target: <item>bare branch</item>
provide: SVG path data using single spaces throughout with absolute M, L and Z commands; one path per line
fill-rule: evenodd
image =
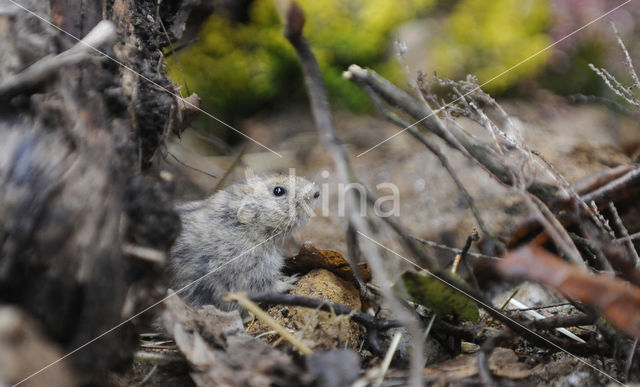
M 68 50 L 54 56 L 46 56 L 25 69 L 21 72 L 7 77 L 0 82 L 0 99 L 7 100 L 19 94 L 32 89 L 40 84 L 49 80 L 56 74 L 61 67 L 71 64 L 77 63 L 92 57 L 91 53 L 94 47 L 98 47 L 114 41 L 116 37 L 116 33 L 115 26 L 110 21 L 101 21 L 89 32 L 85 38 L 77 43 Z
M 453 148 L 460 149 L 459 145 L 469 154 L 503 183 L 509 186 L 513 184 L 513 177 L 508 168 L 496 159 L 492 154 L 488 153 L 485 146 L 477 143 L 467 136 L 448 129 L 437 114 L 444 109 L 432 110 L 426 106 L 371 70 L 362 68 L 352 64 L 343 76 L 361 86 L 368 85 L 388 103 L 400 108 L 416 120 L 411 126 L 418 125 L 434 133 Z M 557 188 L 541 182 L 533 181 L 526 187 L 530 192 L 539 197 L 544 201 L 550 203 L 554 200 Z
M 306 19 L 301 9 L 295 2 L 291 2 L 286 17 L 287 22 L 284 32 L 285 36 L 293 46 L 301 62 L 314 121 L 323 147 L 332 159 L 338 176 L 341 182 L 346 184 L 356 179 L 347 159 L 347 153 L 335 133 L 328 97 L 320 69 L 308 43 L 301 34 Z M 418 323 L 413 315 L 409 313 L 397 302 L 390 288 L 390 282 L 386 274 L 377 246 L 368 241 L 363 244 L 363 251 L 368 261 L 374 275 L 381 284 L 383 294 L 393 312 L 408 328 L 414 338 L 421 337 Z M 366 235 L 373 235 L 368 223 L 356 210 L 356 205 L 358 198 L 356 192 L 352 191 L 345 199 L 350 223 L 354 230 L 361 232 Z M 415 345 L 412 360 L 412 384 L 417 386 L 422 384 L 422 352 L 423 344 L 422 340 L 414 340 Z M 357 266 L 357 258 L 349 256 L 349 261 L 352 268 Z

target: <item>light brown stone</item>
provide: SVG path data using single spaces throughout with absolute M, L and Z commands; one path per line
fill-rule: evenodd
M 267 312 L 286 328 L 302 339 L 309 346 L 314 350 L 326 350 L 336 348 L 346 348 L 358 349 L 359 325 L 350 321 L 347 316 L 337 316 L 329 312 L 317 311 L 310 308 L 278 305 L 268 309 Z M 289 294 L 321 299 L 346 305 L 355 310 L 359 310 L 361 305 L 358 291 L 352 283 L 343 280 L 326 269 L 316 269 L 301 277 Z M 249 325 L 248 332 L 253 335 L 258 335 L 270 330 L 257 320 Z M 270 342 L 275 342 L 281 338 L 276 334 L 271 334 L 264 337 Z

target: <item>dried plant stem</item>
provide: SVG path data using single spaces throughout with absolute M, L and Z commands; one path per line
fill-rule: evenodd
M 411 238 L 427 246 L 438 249 L 442 250 L 449 251 L 456 254 L 461 254 L 463 250 L 445 245 L 437 242 L 423 239 L 413 235 L 410 235 Z M 499 259 L 499 257 L 478 253 L 468 251 L 467 255 L 475 258 L 486 259 Z
M 370 315 L 341 304 L 335 303 L 313 298 L 285 294 L 271 293 L 257 293 L 255 294 L 249 294 L 248 298 L 254 302 L 273 304 L 299 306 L 316 309 L 332 313 L 338 315 L 345 315 L 354 321 L 362 325 L 368 330 L 373 330 L 382 331 L 403 326 L 398 320 L 389 320 L 377 319 Z
M 634 93 L 634 90 L 640 90 L 640 79 L 636 72 L 630 55 L 621 37 L 613 22 L 611 26 L 616 36 L 619 45 L 625 57 L 624 63 L 633 82 L 631 86 L 626 87 L 604 68 L 598 68 L 591 64 L 588 65 L 593 71 L 601 77 L 610 90 L 623 99 L 632 106 L 640 107 L 640 97 Z
M 236 302 L 253 314 L 257 318 L 270 328 L 276 331 L 281 337 L 289 342 L 303 354 L 308 354 L 312 353 L 312 350 L 270 316 L 255 303 L 248 298 L 246 292 L 236 292 L 227 294 L 222 298 L 226 301 L 232 301 Z
M 596 322 L 598 317 L 594 314 L 587 314 L 581 313 L 579 314 L 547 317 L 547 318 L 533 320 L 531 323 L 532 326 L 539 329 L 555 329 L 565 327 L 573 327 L 578 326 L 591 325 Z M 531 310 L 531 308 L 522 308 L 517 311 L 522 311 Z
M 81 40 L 69 49 L 55 56 L 50 55 L 43 58 L 34 63 L 19 73 L 5 77 L 0 82 L 0 101 L 7 100 L 24 91 L 31 89 L 55 76 L 61 67 L 80 62 L 89 58 L 102 58 L 91 55 L 95 47 L 99 47 L 107 43 L 115 41 L 117 35 L 115 25 L 109 21 L 101 21 Z
M 570 236 L 567 231 L 541 200 L 525 191 L 520 191 L 521 195 L 532 213 L 536 214 L 539 221 L 547 231 L 558 248 L 565 254 L 565 257 L 584 270 L 587 270 L 587 266 Z
M 627 229 L 618 213 L 616 207 L 611 201 L 608 206 L 609 210 L 612 215 L 617 230 L 622 237 L 628 237 L 630 236 Z M 640 268 L 640 259 L 631 239 L 624 241 L 624 243 L 632 260 L 636 268 Z
M 327 93 L 318 64 L 307 41 L 303 38 L 302 31 L 305 21 L 304 13 L 296 3 L 292 2 L 287 12 L 285 29 L 284 34 L 294 48 L 301 62 L 313 116 L 320 140 L 325 150 L 333 160 L 337 175 L 342 183 L 347 184 L 353 181 L 357 180 L 348 162 L 346 152 L 340 141 L 335 134 L 334 126 Z M 367 259 L 375 278 L 380 282 L 383 295 L 392 311 L 400 320 L 404 322 L 411 333 L 416 338 L 420 337 L 419 324 L 415 317 L 403 308 L 395 298 L 390 287 L 391 282 L 386 274 L 377 246 L 367 241 L 362 244 L 362 250 Z M 354 229 L 367 235 L 373 235 L 366 220 L 357 213 L 355 205 L 359 199 L 353 190 L 345 199 L 349 221 Z M 423 342 L 416 339 L 411 364 L 411 384 L 417 386 L 422 385 Z M 357 264 L 357 257 L 349 257 L 350 266 L 354 268 Z
M 393 338 L 386 354 L 381 365 L 380 364 L 380 369 L 378 377 L 373 385 L 377 387 L 381 385 L 383 381 L 387 371 L 391 363 L 391 361 L 398 347 L 400 340 L 402 337 L 402 332 L 396 332 Z
M 599 207 L 604 204 L 610 202 L 616 202 L 640 194 L 640 166 L 636 165 L 630 170 L 625 173 L 621 176 L 614 179 L 602 186 L 582 196 L 582 199 L 587 203 L 594 201 Z
M 640 89 L 640 80 L 638 76 L 634 67 L 633 62 L 629 53 L 618 31 L 613 22 L 611 22 L 611 26 L 616 36 L 618 44 L 620 45 L 622 51 L 625 56 L 625 64 L 632 79 L 636 88 Z
M 501 250 L 506 251 L 506 248 L 502 242 L 498 240 L 488 228 L 484 222 L 475 204 L 473 197 L 471 196 L 453 168 L 445 154 L 441 151 L 437 145 L 432 143 L 414 127 L 410 125 L 396 114 L 387 109 L 380 98 L 368 84 L 360 84 L 361 87 L 369 97 L 381 113 L 391 122 L 401 127 L 407 128 L 407 130 L 414 138 L 427 147 L 438 159 L 458 188 L 468 206 L 477 222 L 478 226 L 488 238 L 492 240 Z
M 233 170 L 237 165 L 241 163 L 242 159 L 246 152 L 247 147 L 245 147 L 241 149 L 241 150 L 234 159 L 231 164 L 227 169 L 216 185 L 211 193 L 212 194 L 216 192 L 223 187 L 224 183 Z
M 477 143 L 471 138 L 460 132 L 449 130 L 437 115 L 440 110 L 432 110 L 422 102 L 417 100 L 370 69 L 364 69 L 356 65 L 351 65 L 343 75 L 346 78 L 353 81 L 360 86 L 367 85 L 384 100 L 391 105 L 397 106 L 417 121 L 410 125 L 403 127 L 404 130 L 417 125 L 434 133 L 452 147 L 460 150 L 469 155 L 503 183 L 510 186 L 514 183 L 512 173 L 500 162 L 481 144 Z M 557 188 L 547 184 L 536 181 L 532 181 L 525 189 L 537 196 L 544 201 L 550 203 L 554 201 Z
M 633 343 L 630 349 L 625 367 L 625 380 L 628 381 L 629 379 L 629 375 L 631 367 L 633 363 L 633 360 L 635 355 L 638 342 L 638 339 L 636 338 Z

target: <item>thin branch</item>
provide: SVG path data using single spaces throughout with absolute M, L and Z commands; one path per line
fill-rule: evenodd
M 297 3 L 291 1 L 286 17 L 285 36 L 294 48 L 301 63 L 315 125 L 321 142 L 325 150 L 333 160 L 335 169 L 340 182 L 346 184 L 357 179 L 348 162 L 346 152 L 340 141 L 336 136 L 327 93 L 319 66 L 308 43 L 303 36 L 302 32 L 305 22 L 305 15 Z M 420 337 L 421 332 L 418 321 L 399 304 L 392 293 L 389 280 L 384 268 L 377 246 L 367 240 L 362 246 L 374 276 L 381 282 L 383 294 L 393 313 L 404 322 L 414 338 Z M 372 235 L 369 224 L 357 212 L 356 204 L 358 199 L 354 189 L 345 199 L 349 220 L 356 232 L 361 232 L 367 235 Z M 422 385 L 423 342 L 415 339 L 411 368 L 411 381 L 414 386 Z M 355 257 L 350 257 L 349 263 L 355 262 Z M 358 268 L 351 268 L 354 272 Z
M 497 385 L 495 380 L 493 378 L 489 366 L 489 358 L 494 349 L 502 342 L 509 339 L 514 335 L 510 332 L 503 332 L 488 338 L 482 345 L 477 358 L 479 374 L 483 385 L 488 386 L 493 386 Z
M 278 332 L 279 335 L 290 343 L 303 354 L 306 355 L 312 353 L 312 350 L 305 344 L 297 338 L 275 320 L 267 313 L 263 310 L 249 298 L 248 298 L 246 293 L 242 292 L 237 292 L 235 293 L 229 293 L 224 296 L 222 300 L 236 302 L 249 311 L 267 326 Z
M 272 305 L 284 305 L 299 306 L 316 309 L 340 315 L 346 315 L 355 322 L 359 323 L 369 330 L 384 331 L 389 329 L 403 326 L 400 321 L 379 319 L 368 314 L 351 308 L 345 305 L 313 298 L 277 293 L 256 293 L 254 294 L 249 294 L 248 298 L 254 302 Z
M 630 371 L 631 368 L 633 364 L 633 360 L 635 355 L 638 342 L 638 339 L 636 338 L 633 343 L 629 351 L 629 353 L 627 357 L 627 361 L 625 367 L 625 381 L 629 381 Z
M 597 261 L 600 266 L 600 270 L 607 271 L 612 273 L 614 272 L 613 268 L 608 260 L 598 245 L 598 242 L 591 239 L 585 238 L 573 233 L 569 233 L 573 241 L 587 248 L 592 253 L 593 257 Z
M 634 90 L 640 90 L 640 80 L 635 69 L 630 55 L 614 23 L 610 23 L 616 37 L 617 41 L 625 57 L 624 62 L 628 72 L 633 82 L 632 86 L 626 87 L 604 68 L 598 68 L 591 64 L 588 65 L 593 71 L 601 77 L 610 90 L 623 99 L 632 106 L 640 107 L 640 97 L 634 93 Z
M 532 150 L 531 153 L 538 157 L 557 180 L 559 180 L 562 186 L 581 208 L 583 212 L 589 215 L 593 221 L 602 231 L 606 232 L 605 227 L 603 223 L 589 206 L 578 194 L 572 185 L 568 181 L 546 157 L 536 150 Z
M 617 237 L 616 242 L 624 242 L 640 239 L 640 232 L 636 232 L 627 236 L 618 238 Z
M 241 163 L 242 159 L 246 152 L 247 148 L 245 147 L 244 146 L 234 159 L 231 164 L 217 183 L 213 190 L 211 194 L 216 192 L 223 187 L 223 185 L 226 180 L 236 166 Z
M 429 149 L 438 159 L 456 185 L 470 209 L 479 227 L 485 235 L 504 251 L 507 249 L 502 242 L 498 240 L 488 228 L 484 222 L 476 206 L 473 198 L 469 193 L 466 188 L 458 177 L 445 154 L 440 150 L 438 146 L 428 141 L 415 127 L 411 126 L 397 115 L 386 108 L 378 96 L 368 84 L 360 85 L 381 113 L 391 122 L 401 127 L 405 127 L 410 134 Z
M 197 172 L 201 173 L 214 179 L 217 179 L 217 176 L 214 175 L 200 169 L 192 166 L 182 161 L 172 153 L 169 151 L 166 152 L 177 162 L 181 165 L 185 167 L 193 170 Z
M 614 224 L 616 228 L 618 233 L 623 237 L 630 237 L 629 233 L 617 211 L 615 206 L 611 201 L 608 207 L 611 214 L 613 218 Z M 624 243 L 630 256 L 633 260 L 633 262 L 636 268 L 640 268 L 640 259 L 633 243 L 631 240 L 626 240 Z
M 589 66 L 595 73 L 601 77 L 609 89 L 628 103 L 633 106 L 640 107 L 640 101 L 634 100 L 634 96 L 614 77 L 604 68 L 596 68 L 593 64 L 589 64 Z
M 598 320 L 598 316 L 581 313 L 579 314 L 564 316 L 558 316 L 548 317 L 543 319 L 533 320 L 530 322 L 531 326 L 540 329 L 549 330 L 564 327 L 571 327 L 589 325 L 591 325 Z
M 436 114 L 443 109 L 434 111 L 370 69 L 364 69 L 356 65 L 351 65 L 343 76 L 359 85 L 368 85 L 383 99 L 388 103 L 400 108 L 416 120 L 411 126 L 418 125 L 434 133 L 452 147 L 459 150 L 458 143 L 476 160 L 502 182 L 510 187 L 513 183 L 511 174 L 492 154 L 488 153 L 484 146 L 475 142 L 469 137 L 448 129 Z M 533 181 L 526 189 L 546 202 L 552 202 L 555 197 L 556 187 L 541 182 Z M 402 128 L 409 130 L 406 126 Z
M 593 201 L 599 206 L 605 203 L 611 202 L 615 202 L 635 196 L 640 193 L 640 166 L 635 166 L 630 171 L 593 191 L 582 196 L 583 200 L 588 203 Z
M 569 104 L 596 104 L 604 106 L 616 113 L 623 114 L 629 116 L 637 116 L 638 112 L 634 111 L 623 105 L 619 103 L 608 98 L 592 95 L 576 94 L 572 94 L 567 97 Z
M 537 310 L 553 308 L 561 307 L 566 306 L 572 306 L 572 303 L 568 302 L 564 302 L 560 303 L 549 305 L 530 307 L 526 308 L 522 308 L 506 309 L 506 311 L 513 312 L 519 312 L 533 310 Z
M 465 244 L 460 254 L 461 258 L 464 260 L 466 257 L 473 242 L 479 240 L 478 232 L 474 229 L 468 236 L 466 240 Z
M 352 270 L 355 269 L 352 273 L 357 283 L 361 297 L 368 299 L 367 288 L 359 262 L 360 255 L 357 237 L 357 233 L 351 222 L 349 222 L 347 228 L 345 237 L 348 251 L 347 257 L 349 260 L 349 265 Z
M 468 236 L 464 246 L 460 255 L 462 261 L 466 269 L 474 287 L 478 290 L 480 288 L 479 284 L 471 266 L 467 258 L 470 249 L 473 242 L 478 240 L 479 238 L 477 231 L 474 229 L 472 233 Z
M 438 249 L 442 250 L 449 251 L 455 254 L 461 254 L 463 250 L 445 245 L 437 242 L 423 239 L 418 237 L 414 235 L 408 235 L 413 239 L 427 246 Z M 467 255 L 475 258 L 486 259 L 500 259 L 499 257 L 487 255 L 479 253 L 471 252 L 467 252 Z
M 529 208 L 537 217 L 539 221 L 544 227 L 549 234 L 556 245 L 564 254 L 567 258 L 583 270 L 588 269 L 576 246 L 566 230 L 546 205 L 538 198 L 526 192 L 520 191 L 522 197 Z
M 89 58 L 96 58 L 89 53 L 96 47 L 115 41 L 116 37 L 116 29 L 113 23 L 109 21 L 101 21 L 80 41 L 69 49 L 55 56 L 50 55 L 43 58 L 34 63 L 19 73 L 5 77 L 0 83 L 0 100 L 7 100 L 21 93 L 26 92 L 49 80 L 54 77 L 59 70 L 63 66 L 80 62 Z

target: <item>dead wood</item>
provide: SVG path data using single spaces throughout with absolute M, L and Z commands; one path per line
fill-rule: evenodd
M 346 78 L 351 80 L 360 86 L 367 85 L 388 103 L 401 109 L 415 120 L 411 125 L 403 128 L 403 130 L 417 125 L 437 135 L 448 145 L 469 155 L 506 185 L 511 185 L 515 183 L 508 169 L 487 151 L 485 147 L 466 136 L 456 131 L 449 130 L 438 116 L 438 111 L 431 110 L 426 104 L 411 96 L 390 82 L 371 70 L 362 68 L 356 65 L 351 65 L 345 74 Z M 557 191 L 556 187 L 543 183 L 534 180 L 526 187 L 528 191 L 537 196 L 545 202 L 553 202 Z
M 171 335 L 191 366 L 191 377 L 198 386 L 209 386 L 213 385 L 228 386 L 246 385 L 257 386 L 280 385 L 295 385 L 303 382 L 299 378 L 303 374 L 291 357 L 271 347 L 266 343 L 246 333 L 238 312 L 222 312 L 209 305 L 199 310 L 195 310 L 186 304 L 176 295 L 165 300 L 166 309 L 163 313 L 163 321 L 166 331 Z
M 537 246 L 530 244 L 507 254 L 504 259 L 492 262 L 498 273 L 506 278 L 524 278 L 543 283 L 561 292 L 570 299 L 580 301 L 605 315 L 612 324 L 622 331 L 633 337 L 640 337 L 640 289 L 609 274 L 604 273 L 593 276 L 574 266 L 563 262 L 560 258 Z
M 133 326 L 128 325 L 92 341 L 162 295 L 162 270 L 157 258 L 167 253 L 178 231 L 179 221 L 171 206 L 172 182 L 156 174 L 142 175 L 155 161 L 169 130 L 179 127 L 176 98 L 157 86 L 174 89 L 162 67 L 161 47 L 168 43 L 155 16 L 159 7 L 187 13 L 192 4 L 180 1 L 116 1 L 53 1 L 20 1 L 21 7 L 9 4 L 0 8 L 0 34 L 4 51 L 0 64 L 0 182 L 0 302 L 15 305 L 34 317 L 48 338 L 57 344 L 63 354 L 78 350 L 68 359 L 75 368 L 90 374 L 124 366 L 132 357 L 136 344 Z M 184 28 L 169 18 L 162 21 L 172 32 Z M 29 366 L 36 373 L 43 365 L 35 362 Z M 12 385 L 21 380 L 1 380 Z
M 249 294 L 249 298 L 253 301 L 270 305 L 277 304 L 299 306 L 321 310 L 341 315 L 347 315 L 354 321 L 359 323 L 369 330 L 383 331 L 393 328 L 403 326 L 399 321 L 391 320 L 378 319 L 368 314 L 352 309 L 345 305 L 312 298 L 285 294 L 269 293 L 262 293 L 260 294 Z
M 319 66 L 309 44 L 304 37 L 302 32 L 305 22 L 305 15 L 297 3 L 291 2 L 286 17 L 286 23 L 284 34 L 294 48 L 301 63 L 315 125 L 317 130 L 320 141 L 334 164 L 335 169 L 341 183 L 347 184 L 357 179 L 348 161 L 346 152 L 341 142 L 336 135 L 329 103 L 328 95 Z M 398 318 L 403 321 L 416 338 L 421 334 L 417 321 L 400 306 L 391 292 L 385 271 L 377 247 L 368 241 L 362 245 L 362 251 L 366 257 L 374 276 L 380 281 L 385 284 L 382 289 L 383 295 Z M 348 220 L 352 229 L 352 237 L 357 233 L 361 236 L 373 235 L 371 228 L 366 220 L 358 214 L 356 204 L 362 199 L 353 191 L 345 198 L 347 202 Z M 422 340 L 416 340 L 414 350 L 412 358 L 412 385 L 420 385 L 422 377 L 420 369 L 422 365 Z M 362 277 L 358 263 L 358 257 L 349 255 L 349 264 L 357 279 L 361 281 Z M 418 251 L 420 246 L 407 236 L 406 241 Z M 350 247 L 350 253 L 355 253 L 358 249 Z M 365 285 L 361 283 L 359 289 L 365 289 Z

